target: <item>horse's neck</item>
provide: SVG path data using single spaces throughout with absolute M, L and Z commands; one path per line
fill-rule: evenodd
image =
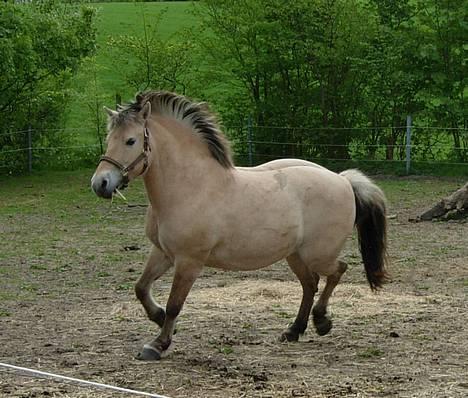
M 145 174 L 144 180 L 147 194 L 153 208 L 161 212 L 165 206 L 176 206 L 187 200 L 193 200 L 195 195 L 205 192 L 219 185 L 225 177 L 226 170 L 214 160 L 203 142 L 186 127 L 182 128 L 169 120 L 158 120 L 158 123 L 152 123 L 151 130 L 151 161 L 150 166 Z

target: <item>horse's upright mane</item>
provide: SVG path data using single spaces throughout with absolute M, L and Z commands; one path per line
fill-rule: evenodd
M 147 101 L 151 102 L 152 113 L 172 117 L 189 125 L 208 147 L 211 154 L 223 167 L 228 168 L 234 167 L 229 143 L 222 132 L 215 116 L 209 109 L 206 103 L 199 103 L 193 102 L 186 97 L 175 93 L 164 91 L 148 91 L 137 95 L 135 101 L 122 108 L 119 114 L 117 123 L 136 117 Z

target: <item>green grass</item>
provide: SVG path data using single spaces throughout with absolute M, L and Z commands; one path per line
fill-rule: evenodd
M 90 179 L 94 170 L 81 170 L 79 171 L 38 173 L 26 176 L 4 178 L 0 187 L 0 237 L 2 244 L 0 255 L 0 303 L 34 300 L 38 295 L 49 294 L 50 283 L 73 289 L 85 289 L 101 283 L 103 278 L 113 277 L 116 272 L 128 268 L 129 260 L 143 262 L 146 251 L 137 254 L 124 252 L 122 248 L 127 244 L 137 242 L 142 246 L 147 243 L 144 234 L 144 209 L 130 211 L 117 200 L 110 208 L 110 202 L 97 198 L 90 188 Z M 146 203 L 142 180 L 135 183 L 126 195 L 130 203 Z M 120 281 L 117 289 L 128 291 L 130 283 Z M 100 252 L 108 250 L 103 262 Z
M 230 346 L 221 346 L 223 347 L 219 347 L 218 350 L 219 352 L 225 355 L 229 355 L 233 353 L 234 353 L 234 349 Z
M 383 355 L 384 353 L 383 351 L 378 348 L 374 347 L 370 347 L 358 353 L 358 356 L 365 359 L 379 357 Z
M 434 204 L 439 200 L 461 187 L 464 182 L 463 178 L 431 178 L 409 177 L 404 178 L 380 179 L 376 182 L 383 189 L 390 204 L 398 205 L 400 207 L 404 207 L 408 208 L 421 206 L 421 203 Z
M 196 25 L 195 17 L 189 12 L 193 6 L 191 2 L 173 2 L 131 3 L 97 3 L 92 5 L 98 10 L 97 25 L 97 43 L 96 64 L 98 91 L 103 97 L 105 104 L 110 107 L 114 106 L 116 93 L 120 95 L 123 101 L 127 101 L 134 97 L 135 91 L 126 84 L 124 79 L 125 71 L 129 66 L 124 64 L 117 65 L 108 43 L 111 38 L 116 38 L 120 35 L 130 35 L 143 37 L 144 17 L 147 25 L 151 26 L 158 14 L 165 10 L 164 17 L 159 26 L 159 32 L 163 38 L 168 38 L 180 29 Z M 87 144 L 96 142 L 94 126 L 92 121 L 93 115 L 80 96 L 75 96 L 69 107 L 69 113 L 67 121 L 67 128 L 77 128 L 82 129 L 76 137 L 78 141 Z M 89 90 L 89 83 L 92 77 L 89 71 L 82 67 L 74 81 L 74 90 L 78 93 L 83 93 Z
M 163 38 L 167 38 L 176 32 L 183 28 L 193 26 L 195 22 L 194 18 L 189 12 L 192 6 L 191 2 L 156 2 L 152 3 L 102 3 L 97 5 L 99 12 L 98 35 L 98 45 L 97 62 L 103 69 L 99 76 L 102 85 L 105 91 L 111 95 L 119 92 L 124 100 L 132 97 L 135 93 L 126 87 L 124 83 L 122 69 L 125 65 L 116 66 L 108 47 L 108 42 L 111 37 L 116 37 L 123 34 L 128 34 L 143 37 L 144 27 L 144 17 L 148 26 L 155 20 L 158 14 L 165 10 L 164 18 L 159 27 L 159 31 Z

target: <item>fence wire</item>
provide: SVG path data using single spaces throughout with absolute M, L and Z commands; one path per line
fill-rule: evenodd
M 78 386 L 103 390 L 107 390 L 131 396 L 142 396 L 156 398 L 169 398 L 169 397 L 154 393 L 149 393 L 111 385 L 71 377 L 52 373 L 39 370 L 22 367 L 5 363 L 0 363 L 0 367 L 12 372 L 27 375 L 32 378 L 39 378 L 52 380 L 58 382 L 73 384 Z
M 468 129 L 464 128 L 429 126 L 411 126 L 412 135 L 410 144 L 404 130 L 409 126 L 349 127 L 300 127 L 257 125 L 250 126 L 227 126 L 225 129 L 230 137 L 236 159 L 241 160 L 242 165 L 253 165 L 277 158 L 299 157 L 319 162 L 376 162 L 393 164 L 406 161 L 409 152 L 413 164 L 468 166 Z M 103 138 L 100 143 L 88 144 L 73 143 L 58 145 L 44 145 L 44 141 L 35 142 L 34 138 L 50 133 L 66 136 L 76 133 L 93 131 L 88 127 L 62 129 L 22 130 L 0 133 L 0 140 L 0 165 L 0 170 L 19 168 L 23 161 L 23 169 L 43 164 L 52 164 L 55 158 L 47 158 L 48 153 L 61 157 L 61 164 L 75 164 L 86 150 L 92 152 L 85 155 L 94 163 L 99 154 Z M 6 147 L 6 139 L 21 136 L 33 138 L 30 142 L 30 146 L 25 142 L 21 147 L 15 147 L 15 139 Z M 398 131 L 390 140 L 386 133 Z M 314 135 L 314 131 L 328 134 Z

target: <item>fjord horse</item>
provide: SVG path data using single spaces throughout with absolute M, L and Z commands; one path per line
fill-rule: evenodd
M 205 104 L 193 102 L 182 96 L 168 92 L 150 91 L 137 96 L 134 102 L 116 111 L 106 109 L 109 115 L 107 149 L 92 178 L 92 188 L 99 197 L 111 198 L 115 192 L 139 176 L 143 178 L 149 201 L 146 222 L 146 234 L 153 244 L 151 253 L 135 290 L 149 318 L 161 327 L 159 336 L 144 346 L 137 358 L 145 360 L 158 360 L 169 352 L 176 320 L 193 284 L 205 266 L 229 270 L 255 270 L 285 259 L 301 283 L 303 294 L 296 320 L 281 334 L 282 341 L 296 341 L 306 329 L 311 311 L 316 331 L 320 336 L 328 333 L 332 325 L 327 313 L 328 300 L 348 265 L 338 257 L 346 241 L 356 225 L 367 280 L 373 290 L 380 288 L 386 279 L 386 204 L 384 194 L 370 179 L 355 169 L 337 174 L 313 163 L 295 159 L 278 160 L 252 168 L 234 168 L 228 142 L 214 117 Z M 165 310 L 154 301 L 150 291 L 152 284 L 173 266 L 174 270 L 173 283 Z M 326 277 L 326 283 L 315 306 L 313 302 L 320 276 Z

